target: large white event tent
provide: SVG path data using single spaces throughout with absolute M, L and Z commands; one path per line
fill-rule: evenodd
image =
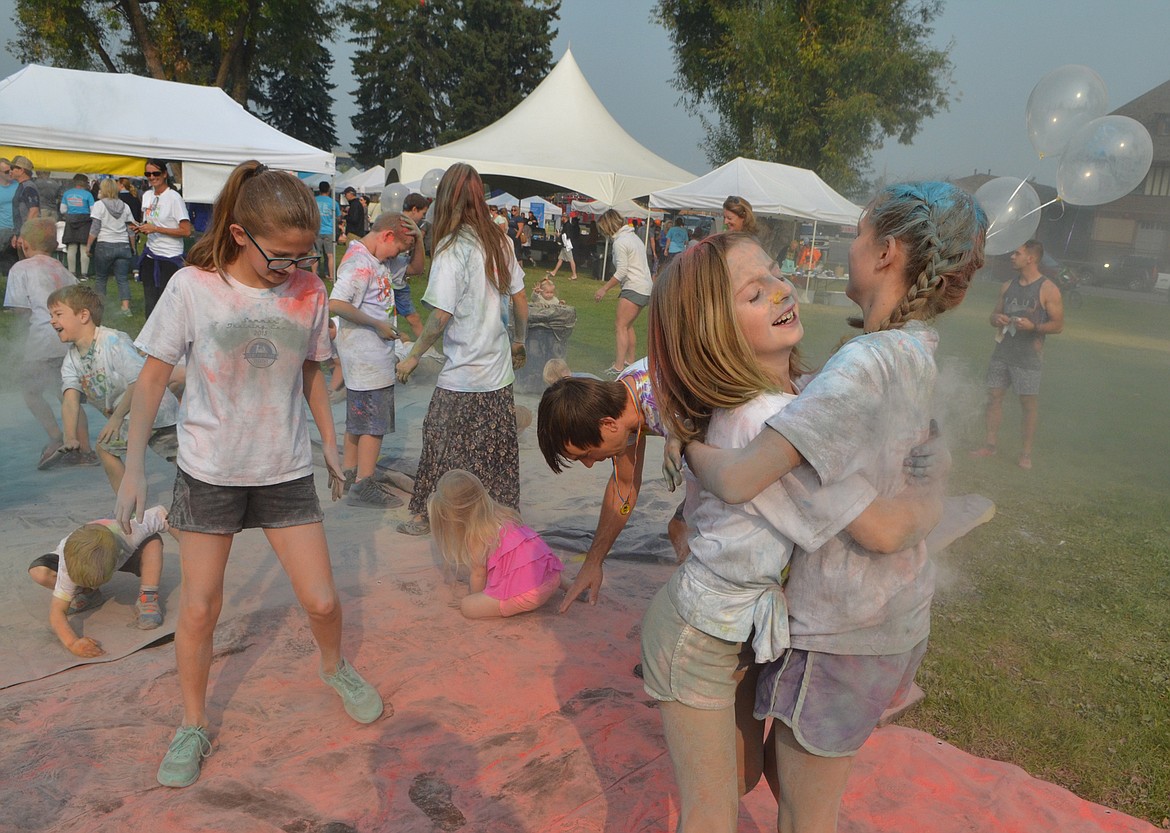
M 856 225 L 862 209 L 835 191 L 812 170 L 739 157 L 687 184 L 650 193 L 650 207 L 662 209 L 700 209 L 719 213 L 727 196 L 739 196 L 748 201 L 756 214 L 779 215 L 842 225 Z
M 247 112 L 221 89 L 160 80 L 127 74 L 62 69 L 32 64 L 0 81 L 0 156 L 26 155 L 38 169 L 141 176 L 145 159 L 153 157 L 183 162 L 183 191 L 186 201 L 209 202 L 216 196 L 232 167 L 253 157 L 276 169 L 332 175 L 335 170 L 335 155 L 289 137 Z
M 630 136 L 607 111 L 583 75 L 570 50 L 562 58 L 539 85 L 523 101 L 501 119 L 475 133 L 451 143 L 417 153 L 404 153 L 385 162 L 386 170 L 397 170 L 401 180 L 419 179 L 430 170 L 463 161 L 475 167 L 480 174 L 523 178 L 545 182 L 586 194 L 609 205 L 693 180 L 694 176 L 653 153 Z

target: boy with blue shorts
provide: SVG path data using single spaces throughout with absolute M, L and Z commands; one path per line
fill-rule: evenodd
M 408 320 L 416 339 L 422 334 L 422 321 L 414 306 L 408 281 L 410 277 L 423 274 L 425 253 L 424 234 L 420 233 L 415 237 L 414 248 L 385 261 L 385 265 L 390 271 L 396 313 Z M 403 205 L 403 214 L 421 228 L 429 204 L 427 198 L 418 193 L 411 193 L 405 199 Z
M 394 295 L 389 272 L 382 263 L 413 247 L 418 236 L 417 226 L 403 214 L 392 212 L 380 214 L 367 235 L 351 241 L 338 267 L 336 280 L 329 301 L 329 312 L 340 318 L 336 342 L 346 386 L 347 409 L 342 462 L 349 494 L 348 502 L 354 505 L 391 508 L 401 505 L 402 499 L 388 491 L 375 477 L 383 435 L 394 431 L 394 383 L 397 360 L 393 343 L 398 337 L 390 318 L 394 310 Z

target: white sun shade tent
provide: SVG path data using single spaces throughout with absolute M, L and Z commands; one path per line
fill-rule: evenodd
M 747 200 L 756 214 L 783 216 L 843 225 L 856 225 L 862 209 L 835 191 L 813 171 L 793 166 L 739 157 L 705 175 L 685 184 L 650 193 L 650 207 L 660 209 L 696 209 L 719 213 L 726 198 L 735 195 Z
M 288 136 L 249 113 L 221 89 L 160 80 L 123 73 L 94 72 L 50 67 L 32 64 L 0 81 L 0 155 L 26 154 L 37 168 L 88 173 L 141 176 L 145 159 L 154 158 L 183 162 L 183 194 L 187 201 L 208 202 L 215 197 L 231 169 L 239 163 L 254 158 L 275 169 L 332 175 L 335 170 L 335 155 Z M 147 103 L 154 106 L 152 118 L 131 117 L 127 114 L 142 114 Z
M 404 153 L 385 162 L 386 170 L 397 170 L 401 180 L 418 179 L 433 168 L 445 169 L 460 161 L 472 165 L 480 174 L 522 178 L 553 184 L 612 204 L 693 180 L 695 176 L 653 153 L 630 136 L 607 111 L 583 75 L 569 50 L 538 86 L 508 114 L 480 131 L 451 143 L 418 153 Z

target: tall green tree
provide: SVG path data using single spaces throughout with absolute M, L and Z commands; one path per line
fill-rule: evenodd
M 70 68 L 144 74 L 158 79 L 217 86 L 279 128 L 296 127 L 292 135 L 328 147 L 336 142 L 327 75 L 333 61 L 325 46 L 336 31 L 332 21 L 334 0 L 15 0 L 16 36 L 9 45 L 20 60 Z
M 357 47 L 353 59 L 358 114 L 351 119 L 358 136 L 353 154 L 362 165 L 372 165 L 401 152 L 420 150 L 457 139 L 494 122 L 519 103 L 546 75 L 552 63 L 551 43 L 557 32 L 553 25 L 559 13 L 559 0 L 357 0 L 342 11 Z
M 259 40 L 262 48 L 258 56 L 249 96 L 254 110 L 271 125 L 286 134 L 323 149 L 332 149 L 338 142 L 332 110 L 334 84 L 327 79 L 334 63 L 329 47 L 336 32 L 335 16 L 331 4 L 325 0 L 284 0 L 265 6 Z
M 686 107 L 701 117 L 708 133 L 705 148 L 709 160 L 717 166 L 739 155 L 811 168 L 836 187 L 849 193 L 860 185 L 872 154 L 890 136 L 908 145 L 923 122 L 948 106 L 952 67 L 946 51 L 930 48 L 931 24 L 942 10 L 942 0 L 658 0 L 653 16 L 667 29 L 676 53 L 676 86 Z

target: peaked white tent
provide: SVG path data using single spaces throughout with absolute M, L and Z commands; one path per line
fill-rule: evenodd
M 385 182 L 385 172 L 383 166 L 379 165 L 367 170 L 353 169 L 336 179 L 334 183 L 334 190 L 339 192 L 346 187 L 354 187 L 358 192 L 367 193 L 381 193 Z
M 498 207 L 506 207 L 517 206 L 521 203 L 518 198 L 507 192 L 502 193 L 486 200 L 487 205 Z
M 844 225 L 855 225 L 859 219 L 862 209 L 835 191 L 814 172 L 807 169 L 739 157 L 687 184 L 650 193 L 651 208 L 668 209 L 700 209 L 719 212 L 725 199 L 734 194 L 750 202 L 755 214 L 780 215 Z
M 276 169 L 332 174 L 335 170 L 335 155 L 289 137 L 254 116 L 219 88 L 176 83 L 121 73 L 92 72 L 48 67 L 33 64 L 0 81 L 0 155 L 24 154 L 37 166 L 57 170 L 140 176 L 145 159 L 153 157 L 218 167 L 221 172 L 253 157 Z M 157 118 L 146 119 L 129 116 L 142 113 L 145 102 L 158 104 Z M 191 171 L 184 167 L 184 198 L 199 201 L 192 192 Z
M 563 210 L 555 204 L 538 196 L 524 197 L 520 202 L 520 207 L 522 212 L 527 212 L 532 211 L 545 217 L 558 217 L 563 214 Z
M 520 104 L 496 122 L 460 140 L 418 153 L 406 153 L 386 161 L 386 170 L 397 170 L 401 180 L 418 179 L 430 170 L 466 161 L 482 174 L 517 177 L 546 182 L 586 194 L 610 204 L 693 180 L 695 176 L 654 154 L 631 137 L 607 111 L 583 75 L 569 49 L 550 73 Z M 550 142 L 552 130 L 561 138 Z

